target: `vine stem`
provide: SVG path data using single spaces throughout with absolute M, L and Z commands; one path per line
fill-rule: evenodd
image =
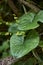
M 42 61 L 38 55 L 36 51 L 36 54 L 34 50 L 32 52 L 34 56 L 38 61 L 42 62 Z
M 27 14 L 27 13 L 26 9 L 24 5 L 22 5 L 24 10 L 24 13 Z

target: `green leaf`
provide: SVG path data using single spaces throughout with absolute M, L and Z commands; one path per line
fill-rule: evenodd
M 43 23 L 43 10 L 42 10 L 40 11 L 39 11 L 37 15 L 35 17 L 34 21 L 39 22 L 39 21 Z
M 39 46 L 43 48 L 43 41 L 40 41 Z
M 3 52 L 2 58 L 5 58 L 9 56 L 8 52 Z
M 39 26 L 37 22 L 33 21 L 36 14 L 31 12 L 30 12 L 26 14 L 25 14 L 21 17 L 19 18 L 19 22 L 18 29 L 21 30 L 28 30 L 36 28 Z
M 23 41 L 22 37 L 19 37 L 14 34 L 14 36 L 13 34 L 10 40 L 10 47 L 11 53 L 14 57 L 19 58 L 25 55 L 31 51 L 38 46 L 39 42 L 39 37 L 37 32 L 35 31 L 30 31 L 28 36 L 23 43 L 22 39 Z
M 8 49 L 9 47 L 9 40 L 5 41 L 4 41 L 2 46 L 2 50 L 4 50 L 4 51 Z

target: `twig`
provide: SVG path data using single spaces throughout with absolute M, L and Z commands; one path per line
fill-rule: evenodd
M 43 32 L 39 34 L 40 36 L 43 35 Z
M 3 0 L 0 0 L 0 4 L 4 3 L 3 2 Z
M 20 0 L 20 4 L 21 3 L 29 7 L 36 12 L 40 11 L 40 9 L 36 6 L 31 3 L 32 2 L 27 2 L 23 0 Z
M 19 12 L 18 9 L 14 4 L 12 0 L 7 0 L 8 4 L 13 11 L 17 16 L 19 16 Z
M 43 9 L 40 5 L 32 1 L 30 3 L 34 4 L 36 6 L 41 9 Z

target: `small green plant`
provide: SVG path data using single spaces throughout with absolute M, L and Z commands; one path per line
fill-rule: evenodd
M 38 1 L 34 0 L 1 0 L 0 3 L 0 14 L 1 12 L 0 21 L 0 59 L 4 62 L 0 62 L 5 65 L 7 62 L 7 65 L 12 65 L 10 64 L 15 65 L 43 65 L 43 9 L 42 11 L 43 7 L 43 3 L 42 5 L 43 1 L 40 1 L 36 0 Z
M 14 23 L 10 27 L 8 31 L 14 34 L 11 36 L 11 38 L 10 38 L 10 50 L 13 57 L 20 58 L 27 54 L 38 46 L 41 46 L 42 47 L 41 44 L 39 44 L 39 43 L 41 40 L 40 40 L 40 34 L 39 34 L 36 29 L 41 25 L 38 22 L 39 22 L 43 24 L 43 10 L 38 12 L 37 14 L 32 12 L 29 12 L 27 14 L 25 14 L 22 16 L 17 20 L 16 23 Z M 17 22 L 17 21 L 19 21 Z M 15 25 L 15 24 L 17 24 Z M 26 34 L 27 33 L 27 34 Z M 43 43 L 43 42 L 42 42 Z M 43 45 L 43 44 L 42 45 Z

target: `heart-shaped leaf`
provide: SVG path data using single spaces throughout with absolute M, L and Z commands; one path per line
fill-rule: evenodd
M 19 19 L 20 23 L 19 21 L 18 29 L 21 30 L 28 30 L 36 28 L 39 26 L 37 22 L 33 21 L 36 14 L 31 12 L 30 12 L 26 14 L 25 14 L 21 17 Z
M 10 40 L 10 47 L 11 53 L 14 57 L 19 58 L 25 55 L 38 46 L 39 41 L 39 37 L 37 32 L 35 31 L 30 31 L 27 38 L 26 38 L 24 42 L 23 39 L 23 38 L 16 35 L 15 34 L 13 35 L 12 36 Z

